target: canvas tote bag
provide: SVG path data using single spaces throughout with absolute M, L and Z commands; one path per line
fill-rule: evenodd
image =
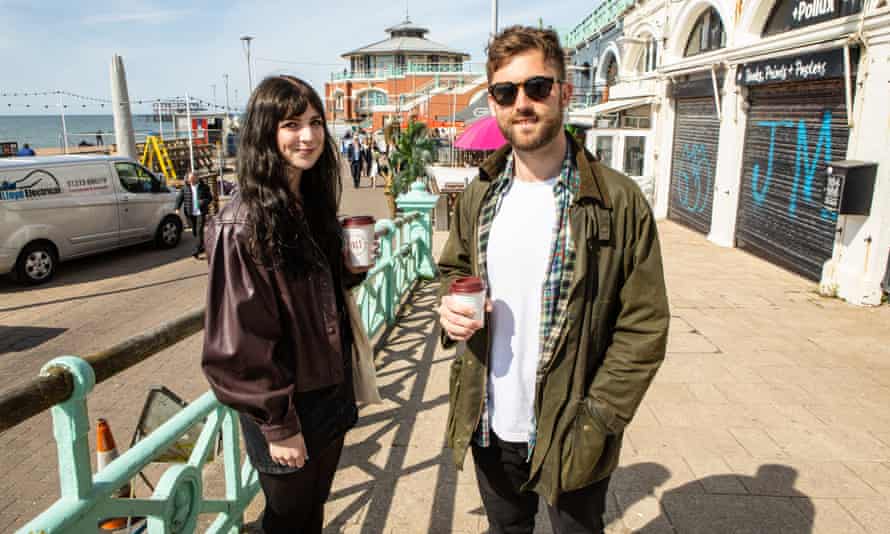
M 356 401 L 359 403 L 370 404 L 382 403 L 377 384 L 376 371 L 373 353 L 370 342 L 361 321 L 360 314 L 351 291 L 345 290 L 345 299 L 353 337 L 352 364 L 353 382 Z

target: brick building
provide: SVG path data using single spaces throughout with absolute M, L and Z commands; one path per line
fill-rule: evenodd
M 328 121 L 334 124 L 352 124 L 377 130 L 395 119 L 404 124 L 412 117 L 432 127 L 450 128 L 454 116 L 485 97 L 486 83 L 484 68 L 478 64 L 475 69 L 469 64 L 470 54 L 455 50 L 426 38 L 428 30 L 407 20 L 386 30 L 388 38 L 343 54 L 348 64 L 342 71 L 331 74 L 331 81 L 325 84 L 325 95 Z M 456 125 L 459 132 L 463 123 L 458 120 Z

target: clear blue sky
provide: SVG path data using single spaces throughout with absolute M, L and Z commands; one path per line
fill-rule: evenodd
M 328 0 L 251 1 L 87 0 L 0 0 L 0 55 L 3 59 L 0 93 L 62 90 L 102 98 L 110 98 L 110 58 L 116 53 L 124 57 L 131 99 L 167 97 L 188 93 L 209 102 L 214 98 L 211 84 L 216 84 L 216 103 L 225 103 L 224 74 L 228 72 L 230 100 L 234 106 L 236 89 L 239 105 L 247 98 L 248 87 L 246 62 L 239 36 L 253 35 L 254 80 L 266 75 L 287 72 L 307 79 L 320 91 L 332 71 L 341 71 L 346 65 L 340 54 L 387 37 L 383 30 L 404 20 L 406 1 Z M 490 26 L 490 0 L 412 0 L 408 6 L 411 20 L 430 29 L 428 38 L 472 54 L 472 62 L 480 62 Z M 561 29 L 572 29 L 599 1 L 568 0 L 555 3 L 538 0 L 500 0 L 500 26 L 516 23 L 536 24 L 541 17 L 545 25 Z M 57 103 L 57 97 L 0 97 L 0 114 L 56 113 L 43 105 Z M 67 97 L 68 113 L 108 113 L 108 107 L 103 108 Z M 133 109 L 138 113 L 151 111 L 147 105 Z

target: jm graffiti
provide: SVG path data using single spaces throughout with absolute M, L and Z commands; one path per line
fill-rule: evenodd
M 806 124 L 802 119 L 797 122 L 784 120 L 770 121 L 759 121 L 756 126 L 770 129 L 765 175 L 761 175 L 761 163 L 755 163 L 752 168 L 751 185 L 751 194 L 755 204 L 759 207 L 766 203 L 772 183 L 774 170 L 777 164 L 787 164 L 791 162 L 776 160 L 776 135 L 780 128 L 796 128 L 796 145 L 794 153 L 794 172 L 790 190 L 787 193 L 787 210 L 789 217 L 796 218 L 798 206 L 800 200 L 815 207 L 821 204 L 813 197 L 814 183 L 820 160 L 826 164 L 832 162 L 832 139 L 831 135 L 832 111 L 825 110 L 819 128 L 815 148 L 811 153 Z M 820 208 L 820 217 L 827 220 L 835 220 L 836 214 Z
M 704 145 L 696 143 L 695 144 L 685 143 L 682 148 L 681 158 L 678 164 L 679 179 L 676 183 L 677 194 L 680 205 L 686 210 L 693 213 L 702 213 L 706 209 L 708 197 L 712 189 L 713 176 L 709 158 Z

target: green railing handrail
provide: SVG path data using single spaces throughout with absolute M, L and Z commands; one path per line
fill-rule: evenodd
M 562 45 L 565 48 L 573 48 L 611 23 L 617 20 L 625 10 L 634 5 L 635 0 L 604 0 L 577 25 L 571 30 L 561 35 Z
M 36 392 L 20 388 L 15 395 L 4 395 L 0 402 L 0 411 L 29 399 L 44 403 L 51 398 L 54 435 L 57 445 L 60 480 L 60 499 L 20 529 L 19 533 L 77 533 L 94 531 L 102 520 L 115 517 L 147 517 L 146 527 L 149 534 L 194 532 L 200 514 L 217 514 L 207 532 L 234 534 L 240 531 L 244 511 L 259 491 L 257 474 L 247 460 L 241 463 L 239 421 L 235 411 L 220 404 L 210 391 L 202 395 L 96 474 L 91 473 L 89 442 L 90 422 L 86 400 L 96 383 L 139 362 L 201 329 L 204 310 L 197 310 L 171 323 L 172 331 L 157 329 L 86 360 L 73 356 L 64 356 L 51 361 L 42 369 Z M 364 325 L 370 337 L 378 333 L 384 324 L 393 325 L 400 302 L 416 280 L 421 278 L 432 279 L 435 275 L 435 264 L 431 254 L 432 236 L 431 215 L 438 197 L 425 192 L 423 183 L 416 182 L 410 192 L 399 197 L 396 203 L 407 215 L 393 221 L 381 220 L 375 229 L 381 240 L 381 256 L 356 293 Z M 204 425 L 187 462 L 170 467 L 163 474 L 151 498 L 114 498 L 117 489 L 125 485 L 199 422 Z M 218 439 L 222 435 L 225 498 L 204 499 L 202 471 Z M 52 393 L 47 394 L 38 388 L 48 384 Z M 110 362 L 109 353 L 121 359 L 120 363 Z M 133 355 L 126 354 L 125 347 L 132 349 Z
M 389 65 L 372 69 L 340 72 L 335 72 L 331 75 L 333 81 L 350 80 L 364 80 L 398 78 L 411 74 L 447 74 L 484 75 L 484 69 L 474 69 L 474 65 L 480 65 L 473 63 L 408 63 L 403 66 Z

